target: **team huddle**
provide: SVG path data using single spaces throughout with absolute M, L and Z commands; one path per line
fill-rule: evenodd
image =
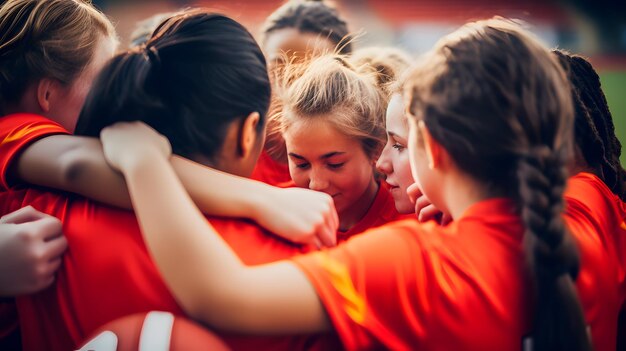
M 415 350 L 615 350 L 626 345 L 626 323 L 618 323 L 626 312 L 626 195 L 624 171 L 619 162 L 621 149 L 597 72 L 584 57 L 548 48 L 518 22 L 501 18 L 466 23 L 417 59 L 393 47 L 359 48 L 340 12 L 322 1 L 289 0 L 266 19 L 259 42 L 237 20 L 200 8 L 159 15 L 141 24 L 124 51 L 109 19 L 89 2 L 77 0 L 7 0 L 0 10 L 0 350 L 78 350 L 106 324 L 132 314 L 161 311 L 192 320 L 233 350 L 368 349 Z

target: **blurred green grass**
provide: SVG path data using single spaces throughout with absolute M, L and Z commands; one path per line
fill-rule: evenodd
M 626 166 L 626 70 L 619 70 L 617 71 L 606 71 L 600 72 L 601 83 L 613 118 L 616 130 L 616 133 L 622 145 L 622 152 L 620 160 L 622 166 Z

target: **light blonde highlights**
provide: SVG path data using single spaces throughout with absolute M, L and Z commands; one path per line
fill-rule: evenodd
M 368 71 L 376 74 L 376 82 L 379 88 L 389 97 L 396 92 L 396 82 L 408 68 L 411 62 L 411 56 L 402 50 L 394 47 L 366 47 L 355 51 L 350 57 L 350 61 L 356 66 L 359 71 Z
M 329 54 L 312 60 L 307 63 L 287 67 L 282 78 L 283 86 L 281 90 L 282 111 L 278 114 L 279 124 L 282 132 L 288 130 L 293 123 L 300 121 L 309 122 L 322 119 L 332 125 L 340 132 L 349 137 L 356 138 L 361 144 L 366 155 L 371 158 L 377 158 L 386 140 L 385 136 L 384 115 L 387 101 L 376 85 L 376 75 L 372 72 L 358 72 L 345 56 L 334 54 Z
M 0 112 L 4 112 L 5 104 L 16 102 L 31 83 L 45 77 L 55 79 L 64 84 L 69 84 L 79 75 L 92 59 L 100 38 L 105 37 L 116 38 L 114 27 L 105 15 L 92 6 L 90 1 L 68 0 L 9 0 L 0 7 L 0 92 L 2 100 Z

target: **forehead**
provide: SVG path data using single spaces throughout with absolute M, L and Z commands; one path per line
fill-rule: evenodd
M 264 47 L 264 50 L 269 60 L 276 60 L 284 52 L 290 57 L 298 54 L 332 52 L 335 46 L 332 42 L 325 37 L 321 35 L 313 33 L 301 32 L 299 30 L 291 28 L 279 29 L 268 34 Z
M 403 100 L 400 94 L 394 94 L 389 102 L 386 114 L 386 125 L 387 131 L 395 134 L 401 136 L 408 136 L 408 126 L 407 119 L 404 112 L 404 107 Z
M 348 153 L 363 152 L 360 142 L 356 139 L 338 131 L 333 125 L 322 117 L 316 120 L 300 121 L 296 121 L 285 131 L 284 136 L 288 151 L 309 158 L 313 158 L 333 152 L 343 152 Z

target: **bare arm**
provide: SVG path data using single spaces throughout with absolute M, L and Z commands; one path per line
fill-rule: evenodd
M 61 135 L 53 135 L 39 140 L 26 148 L 14 164 L 13 177 L 28 183 L 76 193 L 101 202 L 128 209 L 132 209 L 130 200 L 124 179 L 120 174 L 106 165 L 101 144 L 96 138 Z
M 194 317 L 218 328 L 247 333 L 308 333 L 324 331 L 330 328 L 328 319 L 314 289 L 302 272 L 289 262 L 281 262 L 255 267 L 246 267 L 217 234 L 212 226 L 205 221 L 178 179 L 167 159 L 167 141 L 143 124 L 135 123 L 124 123 L 104 130 L 102 134 L 106 154 L 110 164 L 124 173 L 145 240 L 168 285 L 187 312 Z
M 194 201 L 204 213 L 221 216 L 252 218 L 266 228 L 292 241 L 320 245 L 333 246 L 336 242 L 335 236 L 337 219 L 332 199 L 322 194 L 302 189 L 279 189 L 259 182 L 225 173 L 201 165 L 181 157 L 173 156 L 171 160 L 172 165 Z M 38 140 L 27 148 L 17 160 L 15 168 L 16 177 L 29 183 L 76 193 L 101 202 L 131 210 L 131 202 L 123 176 L 109 167 L 106 162 L 100 141 L 94 138 L 63 135 L 55 135 Z

